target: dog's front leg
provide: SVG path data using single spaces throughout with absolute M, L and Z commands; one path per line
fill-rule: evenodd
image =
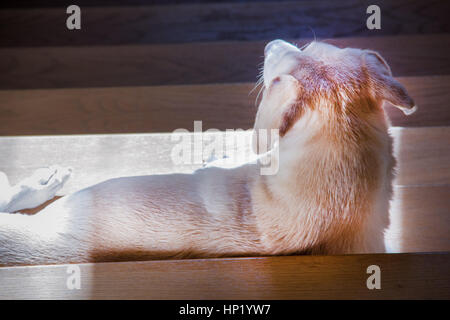
M 72 171 L 70 168 L 63 168 L 59 166 L 53 166 L 46 168 L 41 168 L 35 171 L 32 176 L 24 179 L 14 186 L 10 186 L 7 176 L 2 172 L 0 172 L 0 212 L 15 212 L 23 209 L 34 208 L 53 198 L 58 191 L 59 191 L 70 176 Z

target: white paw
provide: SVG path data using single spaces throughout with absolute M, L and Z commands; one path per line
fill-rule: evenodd
M 45 168 L 41 168 L 35 171 L 33 175 L 21 181 L 16 187 L 17 191 L 10 209 L 11 212 L 23 209 L 36 207 L 53 198 L 69 178 L 72 172 L 72 168 L 64 168 L 56 165 Z
M 55 192 L 61 189 L 64 184 L 70 176 L 72 172 L 72 168 L 64 168 L 56 165 L 48 167 L 37 169 L 32 175 L 21 182 L 21 184 L 32 188 L 38 190 L 42 190 L 53 191 Z

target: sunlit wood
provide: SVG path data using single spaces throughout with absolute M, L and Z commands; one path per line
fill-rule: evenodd
M 80 265 L 81 290 L 69 290 L 66 284 L 68 277 L 67 266 L 48 266 L 0 268 L 0 299 L 28 298 L 55 299 L 242 299 L 403 299 L 437 298 L 449 300 L 450 266 L 450 254 L 406 254 L 331 256 L 300 256 L 276 257 L 162 261 L 88 264 Z M 380 266 L 382 274 L 381 290 L 367 290 L 366 281 L 369 276 L 366 272 L 367 267 L 374 264 Z
M 6 172 L 12 183 L 16 183 L 39 167 L 55 164 L 74 168 L 74 174 L 60 193 L 66 194 L 113 177 L 181 172 L 187 173 L 201 167 L 203 164 L 176 165 L 172 162 L 171 151 L 176 142 L 172 142 L 169 134 L 123 134 L 117 135 L 38 136 L 20 137 L 0 137 L 0 170 Z M 450 127 L 397 128 L 391 130 L 395 143 L 395 152 L 398 159 L 398 172 L 391 216 L 393 224 L 387 235 L 388 242 L 395 252 L 410 252 L 450 250 L 450 240 L 448 230 L 450 224 L 448 212 L 450 205 L 450 151 L 447 144 L 450 139 Z M 251 132 L 241 132 L 234 135 L 248 138 Z M 248 145 L 241 151 L 248 154 L 251 149 Z M 215 135 L 224 133 L 211 133 Z
M 255 102 L 259 87 L 250 94 L 255 83 L 235 83 L 233 84 L 218 84 L 127 87 L 20 90 L 0 90 L 0 113 L 4 123 L 0 128 L 0 135 L 74 134 L 170 132 L 178 128 L 186 128 L 192 130 L 193 120 L 202 120 L 204 129 L 214 128 L 222 130 L 236 128 L 248 129 L 253 126 L 256 111 Z M 404 84 L 419 107 L 418 111 L 410 116 L 406 116 L 399 110 L 389 105 L 385 107 L 394 126 L 412 127 L 417 126 L 435 126 L 450 125 L 450 116 L 447 111 L 447 103 L 450 99 L 450 76 L 427 76 L 425 77 L 398 77 L 399 81 Z

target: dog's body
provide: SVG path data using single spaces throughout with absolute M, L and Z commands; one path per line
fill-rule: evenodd
M 336 253 L 384 252 L 383 232 L 388 223 L 389 201 L 391 197 L 394 161 L 388 128 L 389 124 L 381 105 L 384 99 L 408 111 L 415 105 L 402 86 L 392 78 L 387 63 L 376 53 L 354 49 L 339 49 L 330 45 L 314 42 L 303 51 L 282 41 L 272 41 L 265 49 L 264 92 L 255 122 L 255 132 L 261 129 L 279 129 L 281 138 L 278 145 L 268 138 L 272 160 L 277 162 L 280 170 L 274 175 L 260 175 L 260 163 L 247 163 L 232 169 L 208 167 L 189 174 L 156 175 L 113 179 L 61 198 L 33 216 L 6 213 L 0 214 L 0 265 L 35 264 L 183 257 L 204 257 L 309 253 L 331 254 Z M 49 200 L 71 173 L 63 168 L 50 168 L 25 181 L 22 188 L 4 183 L 7 196 L 0 204 L 0 211 L 14 212 Z

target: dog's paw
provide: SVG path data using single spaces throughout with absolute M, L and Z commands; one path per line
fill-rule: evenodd
M 21 181 L 17 186 L 17 192 L 15 196 L 15 201 L 10 211 L 15 211 L 28 208 L 33 208 L 38 206 L 53 198 L 56 194 L 64 185 L 69 178 L 72 172 L 72 168 L 65 168 L 58 166 L 52 166 L 45 168 L 41 168 L 37 170 L 29 177 Z
M 62 188 L 64 184 L 69 178 L 72 172 L 72 168 L 64 168 L 56 165 L 51 167 L 41 168 L 37 169 L 32 175 L 21 182 L 22 185 L 37 190 L 44 190 L 49 192 L 53 192 L 53 195 Z

